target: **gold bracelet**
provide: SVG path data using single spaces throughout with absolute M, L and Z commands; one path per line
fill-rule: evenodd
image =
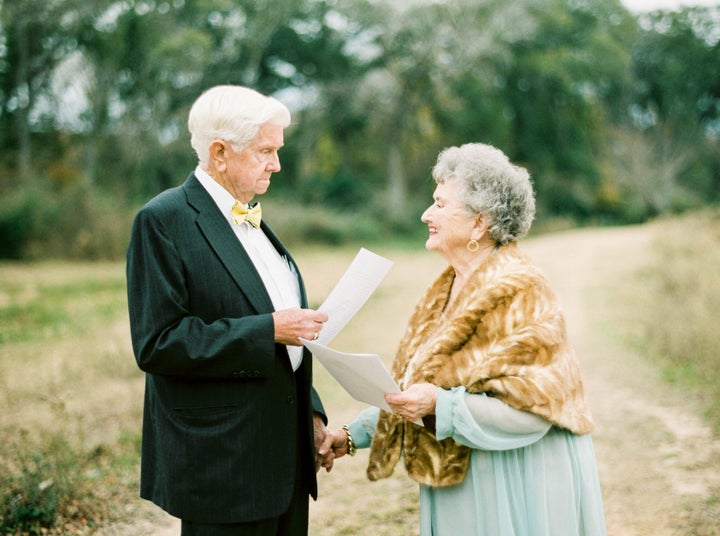
M 346 434 L 347 440 L 347 454 L 353 457 L 356 453 L 356 447 L 348 426 L 346 423 L 342 427 Z

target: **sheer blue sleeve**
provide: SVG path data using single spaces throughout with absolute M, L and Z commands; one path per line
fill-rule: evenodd
M 509 450 L 527 446 L 541 439 L 550 429 L 552 425 L 549 421 L 533 414 L 515 409 L 501 401 L 483 394 L 467 394 L 464 387 L 458 387 L 448 390 L 438 388 L 438 395 L 436 407 L 436 435 L 438 439 L 452 438 L 459 443 L 476 449 L 491 450 Z
M 358 416 L 348 427 L 354 441 L 356 448 L 368 448 L 370 446 L 379 416 L 379 408 L 375 407 L 369 407 L 361 412 Z

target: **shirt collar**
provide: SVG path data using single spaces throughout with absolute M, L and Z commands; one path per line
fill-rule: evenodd
M 236 201 L 236 199 L 223 187 L 216 181 L 204 170 L 198 165 L 194 172 L 199 181 L 209 194 L 220 210 L 223 215 L 230 221 L 230 212 Z

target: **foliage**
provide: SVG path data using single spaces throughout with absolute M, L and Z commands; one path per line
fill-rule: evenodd
M 32 188 L 21 189 L 9 195 L 6 202 L 0 206 L 0 257 L 17 259 L 22 258 L 118 259 L 124 253 L 132 215 L 129 208 L 123 205 L 118 205 L 117 200 L 98 188 L 85 184 L 76 184 L 64 189 L 58 189 L 47 183 L 38 181 Z
M 24 195 L 25 191 L 23 193 L 10 196 L 0 208 L 0 258 L 11 259 L 18 259 L 22 257 L 24 246 L 30 234 L 31 220 L 29 216 L 32 212 L 34 203 L 32 197 Z
M 429 170 L 442 147 L 474 141 L 496 144 L 534 177 L 540 216 L 577 221 L 635 222 L 716 202 L 720 193 L 720 49 L 717 31 L 720 6 L 631 14 L 616 0 L 456 0 L 403 3 L 365 0 L 280 0 L 271 4 L 246 0 L 97 0 L 0 0 L 0 196 L 0 258 L 121 256 L 129 223 L 136 206 L 160 191 L 181 182 L 195 165 L 186 130 L 187 109 L 201 91 L 218 83 L 245 84 L 273 94 L 290 105 L 294 118 L 282 154 L 283 171 L 270 195 L 340 211 L 365 212 L 358 220 L 377 221 L 397 231 L 414 228 L 416 211 L 430 198 Z M 60 239 L 47 228 L 63 230 Z
M 532 7 L 536 28 L 513 47 L 513 61 L 507 75 L 506 92 L 513 111 L 512 128 L 516 159 L 534 169 L 535 183 L 540 212 L 568 215 L 583 220 L 597 213 L 601 182 L 597 159 L 597 149 L 610 128 L 608 105 L 620 91 L 619 86 L 625 78 L 630 61 L 628 50 L 628 16 L 619 5 L 609 2 L 602 4 L 587 3 L 551 2 L 551 6 Z
M 0 530 L 4 534 L 10 534 L 18 531 L 29 534 L 43 534 L 43 530 L 54 526 L 58 510 L 75 501 L 78 481 L 75 464 L 67 444 L 59 437 L 53 437 L 43 449 L 34 452 L 26 450 L 26 444 L 22 447 L 16 446 L 16 452 L 9 453 L 20 458 L 21 466 L 15 473 L 5 466 L 2 486 L 3 494 L 0 498 Z
M 46 528 L 52 526 L 58 508 L 59 498 L 54 478 L 42 480 L 45 475 L 41 472 L 47 468 L 33 468 L 23 467 L 22 475 L 18 477 L 5 477 L 3 484 L 4 493 L 0 510 L 0 529 L 4 532 L 19 530 L 33 534 L 41 534 L 41 527 Z M 59 493 L 67 493 L 69 489 L 62 489 Z M 51 467 L 48 472 L 53 472 Z
M 420 210 L 415 211 L 416 217 L 410 221 L 387 222 L 383 217 L 384 207 L 378 207 L 361 210 L 314 206 L 310 208 L 287 199 L 274 199 L 263 200 L 263 216 L 267 215 L 273 229 L 290 248 L 305 245 L 329 245 L 336 246 L 361 243 L 367 246 L 391 243 L 409 239 L 417 239 L 425 234 L 425 228 L 420 222 Z
M 41 535 L 91 534 L 98 527 L 114 519 L 118 514 L 112 510 L 119 506 L 107 501 L 108 496 L 115 494 L 117 498 L 126 497 L 132 492 L 117 481 L 117 474 L 134 468 L 137 461 L 137 439 L 128 442 L 130 435 L 124 438 L 110 450 L 100 447 L 87 451 L 80 446 L 70 442 L 60 434 L 45 434 L 36 445 L 25 438 L 23 444 L 6 445 L 0 448 L 7 462 L 0 462 L 2 473 L 0 480 L 0 534 Z
M 656 186 L 658 200 L 648 206 L 648 215 L 667 214 L 677 201 L 679 194 L 695 206 L 701 205 L 701 200 L 716 202 L 720 191 L 720 175 L 718 171 L 718 139 L 720 133 L 720 35 L 717 31 L 720 12 L 720 6 L 712 10 L 690 8 L 677 12 L 655 12 L 642 17 L 639 22 L 642 28 L 632 50 L 635 87 L 634 98 L 630 108 L 635 125 L 643 134 L 662 182 Z

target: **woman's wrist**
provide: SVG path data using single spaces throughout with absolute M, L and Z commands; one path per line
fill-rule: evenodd
M 356 453 L 356 446 L 347 424 L 342 425 L 342 430 L 345 432 L 346 436 L 347 454 L 353 457 Z

